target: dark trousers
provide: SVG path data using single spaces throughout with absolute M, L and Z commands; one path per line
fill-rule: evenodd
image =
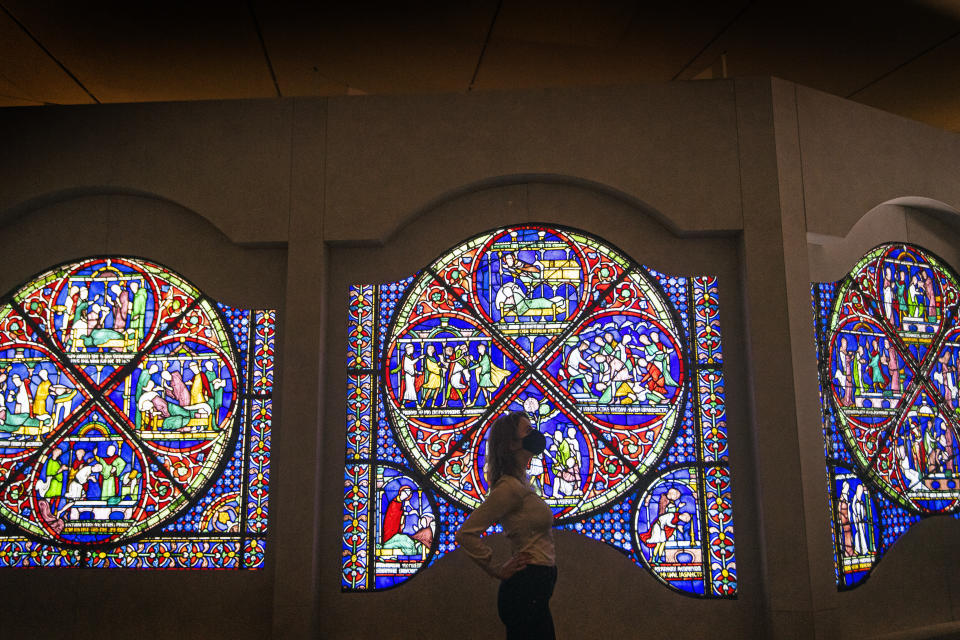
M 557 567 L 529 565 L 500 584 L 498 595 L 498 615 L 506 627 L 506 640 L 551 640 L 555 638 L 554 627 L 549 605 L 549 600 L 553 592 L 557 576 Z

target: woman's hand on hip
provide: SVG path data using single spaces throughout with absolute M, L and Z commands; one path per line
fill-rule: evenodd
M 501 580 L 507 580 L 519 571 L 525 568 L 531 559 L 531 554 L 527 552 L 519 552 L 514 555 L 502 565 L 498 573 Z

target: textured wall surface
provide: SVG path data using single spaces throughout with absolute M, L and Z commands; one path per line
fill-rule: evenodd
M 808 282 L 841 276 L 867 248 L 887 239 L 916 241 L 960 267 L 958 226 L 960 137 L 784 82 L 760 78 L 646 86 L 447 95 L 28 108 L 0 110 L 0 291 L 8 291 L 48 265 L 95 253 L 132 253 L 167 264 L 227 304 L 278 308 L 278 368 L 267 570 L 254 572 L 7 570 L 0 581 L 4 630 L 46 637 L 101 638 L 104 630 L 143 637 L 390 637 L 496 637 L 495 585 L 456 551 L 406 585 L 384 593 L 341 594 L 339 583 L 345 388 L 343 368 L 348 284 L 389 281 L 412 274 L 461 239 L 502 224 L 537 221 L 580 227 L 614 243 L 641 263 L 671 274 L 719 275 L 740 591 L 737 601 L 701 601 L 672 593 L 611 548 L 568 533 L 557 535 L 561 576 L 553 606 L 561 637 L 866 637 L 922 627 L 950 628 L 960 620 L 960 583 L 954 570 L 960 536 L 955 520 L 932 519 L 908 534 L 861 589 L 838 594 L 834 581 Z

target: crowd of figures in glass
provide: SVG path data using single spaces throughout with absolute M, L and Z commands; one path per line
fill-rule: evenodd
M 142 259 L 116 257 L 83 259 L 51 269 L 0 300 L 0 566 L 66 566 L 158 568 L 261 568 L 266 530 L 275 312 L 238 310 L 216 303 L 172 271 Z
M 733 597 L 737 589 L 716 279 L 668 277 L 640 266 L 602 240 L 572 229 L 527 225 L 487 232 L 455 247 L 412 278 L 389 284 L 353 286 L 350 291 L 347 367 L 348 378 L 342 580 L 344 590 L 373 590 L 396 586 L 456 547 L 453 536 L 468 512 L 480 504 L 488 488 L 484 474 L 485 440 L 490 423 L 505 412 L 523 410 L 547 439 L 547 450 L 533 460 L 527 474 L 554 512 L 557 526 L 610 544 L 653 572 L 662 582 L 682 592 L 703 597 Z
M 829 479 L 838 586 L 843 590 L 862 583 L 883 554 L 914 523 L 927 515 L 955 512 L 960 503 L 960 477 L 958 473 L 958 390 L 957 369 L 960 334 L 957 276 L 948 265 L 925 249 L 904 244 L 886 244 L 869 251 L 839 283 L 813 284 L 823 421 Z

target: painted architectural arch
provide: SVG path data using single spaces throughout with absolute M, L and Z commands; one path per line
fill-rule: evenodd
M 530 478 L 555 513 L 557 526 L 613 545 L 675 590 L 702 597 L 731 597 L 737 593 L 716 278 L 673 278 L 642 267 L 604 241 L 573 229 L 531 224 L 489 231 L 458 245 L 411 278 L 389 284 L 353 286 L 350 291 L 347 376 L 348 382 L 342 580 L 344 590 L 373 590 L 396 586 L 456 547 L 452 537 L 468 513 L 480 503 L 487 489 L 483 471 L 487 427 L 501 413 L 523 409 L 548 439 L 548 450 L 531 463 Z
M 864 581 L 886 550 L 920 518 L 938 514 L 955 514 L 960 508 L 960 395 L 958 391 L 957 365 L 960 354 L 960 281 L 953 269 L 929 251 L 906 243 L 884 244 L 868 252 L 842 281 L 813 285 L 822 408 L 838 587 L 851 589 Z
M 68 566 L 150 568 L 258 568 L 263 566 L 266 527 L 275 312 L 238 310 L 216 303 L 177 274 L 153 262 L 129 257 L 95 257 L 61 265 L 41 274 L 0 301 L 0 513 L 0 566 Z

